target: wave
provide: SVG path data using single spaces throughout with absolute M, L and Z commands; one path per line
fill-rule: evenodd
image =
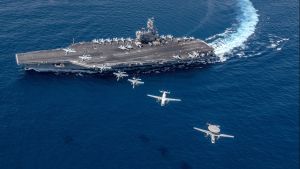
M 227 28 L 224 33 L 217 34 L 206 39 L 208 41 L 212 41 L 208 44 L 211 45 L 215 50 L 215 54 L 219 57 L 221 62 L 226 61 L 228 57 L 225 56 L 228 54 L 234 49 L 238 47 L 243 47 L 244 44 L 253 33 L 255 32 L 256 26 L 259 20 L 258 16 L 257 11 L 250 0 L 238 0 L 238 4 L 237 4 L 240 10 L 240 15 L 237 16 L 237 24 L 233 24 L 231 28 Z

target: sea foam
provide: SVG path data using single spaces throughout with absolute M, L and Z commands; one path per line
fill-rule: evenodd
M 212 41 L 208 44 L 211 45 L 215 50 L 215 54 L 220 57 L 220 61 L 226 61 L 227 59 L 226 54 L 229 54 L 233 49 L 238 47 L 242 47 L 251 35 L 255 32 L 256 26 L 259 20 L 258 16 L 257 11 L 250 0 L 238 0 L 238 2 L 237 6 L 239 7 L 240 13 L 237 17 L 237 22 L 239 22 L 235 24 L 230 28 L 226 29 L 225 32 L 207 38 L 207 40 Z

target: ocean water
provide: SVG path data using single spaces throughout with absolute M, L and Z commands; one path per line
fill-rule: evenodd
M 267 0 L 230 0 L 226 1 L 206 0 L 201 1 L 195 0 L 182 1 L 178 0 L 153 1 L 145 0 L 134 1 L 126 0 L 92 0 L 82 1 L 54 0 L 24 0 L 18 1 L 0 0 L 0 165 L 0 169 L 151 169 L 196 169 L 205 168 L 222 169 L 226 168 L 235 169 L 296 169 L 299 165 L 299 2 L 295 0 L 283 0 L 279 1 Z M 188 35 L 203 39 L 213 46 L 221 61 L 204 68 L 200 68 L 155 74 L 139 75 L 146 84 L 133 90 L 126 80 L 118 82 L 112 77 L 102 77 L 98 75 L 88 75 L 78 76 L 74 74 L 64 75 L 32 73 L 26 72 L 15 63 L 15 53 L 69 46 L 74 37 L 76 42 L 92 40 L 94 38 L 122 37 L 134 36 L 135 30 L 145 25 L 146 19 L 153 16 L 156 20 L 156 24 L 161 34 L 172 34 L 176 36 Z M 195 127 L 206 128 L 207 122 L 221 125 L 221 132 L 234 135 L 235 139 L 219 139 L 216 144 L 211 144 L 209 139 L 191 128 Z M 159 94 L 158 90 L 171 90 L 171 96 L 184 100 L 162 107 L 145 94 Z

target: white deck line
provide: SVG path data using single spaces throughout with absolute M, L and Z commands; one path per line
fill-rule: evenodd
M 15 55 L 16 61 L 16 62 L 19 66 L 18 54 Z

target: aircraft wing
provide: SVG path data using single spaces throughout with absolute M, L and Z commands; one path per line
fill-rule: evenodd
M 135 80 L 129 79 L 127 80 L 133 83 L 134 81 Z
M 140 84 L 144 84 L 144 82 L 138 81 L 135 83 Z
M 201 129 L 196 127 L 194 127 L 195 130 L 208 134 L 210 134 L 210 132 L 206 130 Z
M 161 97 L 160 96 L 156 96 L 148 94 L 147 95 L 147 96 L 160 100 L 161 100 Z
M 220 134 L 219 137 L 225 137 L 230 138 L 234 138 L 234 136 L 225 134 Z
M 168 98 L 165 99 L 168 101 L 181 101 L 181 99 Z

